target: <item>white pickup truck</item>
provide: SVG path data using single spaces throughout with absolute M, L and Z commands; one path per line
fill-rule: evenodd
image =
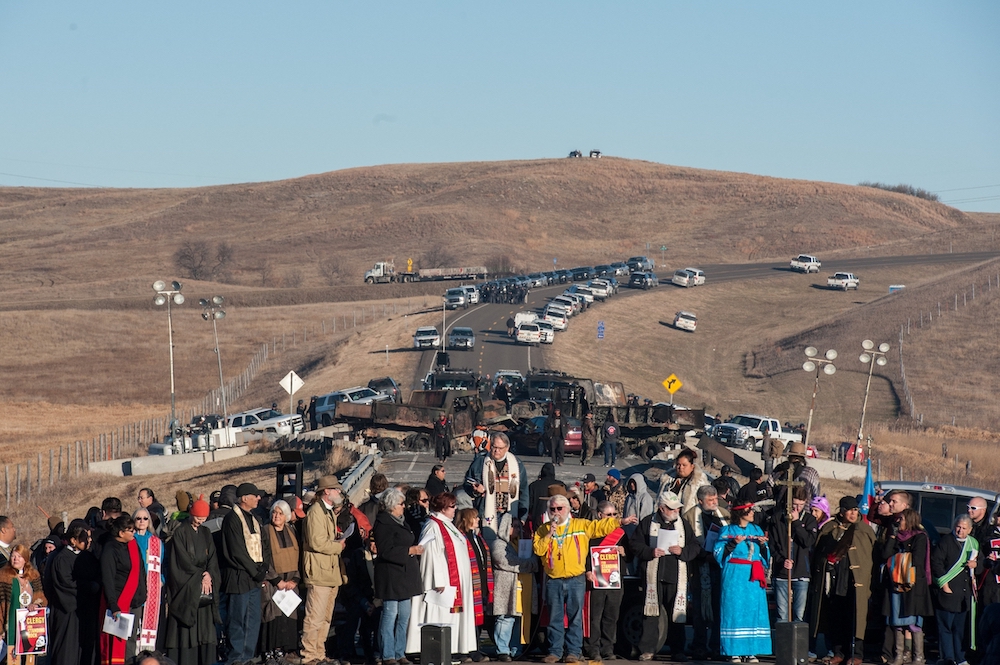
M 858 290 L 860 279 L 852 273 L 843 272 L 839 272 L 828 278 L 827 283 L 827 288 L 832 289 L 838 289 L 846 291 L 850 289 Z
M 801 254 L 790 261 L 790 270 L 805 273 L 818 273 L 821 267 L 821 262 L 815 256 L 803 254 Z
M 742 448 L 749 451 L 761 450 L 764 432 L 769 431 L 771 438 L 781 440 L 785 446 L 794 441 L 802 441 L 801 433 L 783 430 L 778 420 L 764 416 L 748 414 L 733 416 L 729 421 L 715 425 L 712 429 L 712 438 L 730 447 Z

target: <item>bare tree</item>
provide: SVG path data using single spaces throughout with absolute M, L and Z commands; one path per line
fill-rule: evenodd
M 318 268 L 320 273 L 327 285 L 332 286 L 340 284 L 341 280 L 341 275 L 344 270 L 343 262 L 337 258 L 328 258 L 319 263 Z
M 301 270 L 297 268 L 293 268 L 284 273 L 283 285 L 290 288 L 301 288 L 303 281 L 303 275 Z
M 458 264 L 453 254 L 445 247 L 441 245 L 434 245 L 426 251 L 425 251 L 421 259 L 421 267 L 428 268 L 450 267 Z
M 225 241 L 217 243 L 214 253 L 209 244 L 203 241 L 188 240 L 183 242 L 181 246 L 174 254 L 174 262 L 177 267 L 185 276 L 198 280 L 210 279 L 225 275 L 229 271 L 234 260 L 235 251 L 231 245 Z
M 260 284 L 265 287 L 272 286 L 275 275 L 274 267 L 270 260 L 264 260 L 258 267 L 258 271 L 260 275 Z
M 210 254 L 208 246 L 203 243 L 194 241 L 184 241 L 174 256 L 174 262 L 178 269 L 182 271 L 185 276 L 198 280 L 203 279 L 209 275 L 210 269 L 208 265 Z
M 507 254 L 495 254 L 487 260 L 486 265 L 491 275 L 508 275 L 516 272 L 513 258 Z

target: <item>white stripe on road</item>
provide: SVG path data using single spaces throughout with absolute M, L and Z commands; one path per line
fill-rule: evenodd
M 414 453 L 413 459 L 407 470 L 407 474 L 408 473 L 412 471 L 418 459 L 418 455 Z

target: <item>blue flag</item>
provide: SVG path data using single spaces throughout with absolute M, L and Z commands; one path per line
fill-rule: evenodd
M 867 462 L 867 470 L 862 495 L 862 499 L 859 506 L 860 514 L 867 516 L 875 496 L 875 492 L 870 459 Z

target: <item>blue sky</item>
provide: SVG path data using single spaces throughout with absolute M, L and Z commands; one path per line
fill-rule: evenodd
M 178 187 L 280 179 L 364 165 L 419 162 L 481 161 L 561 157 L 576 148 L 676 165 L 853 184 L 863 180 L 904 183 L 934 191 L 963 210 L 1000 211 L 1000 2 L 579 2 L 230 2 L 0 2 L 0 185 L 51 186 Z

